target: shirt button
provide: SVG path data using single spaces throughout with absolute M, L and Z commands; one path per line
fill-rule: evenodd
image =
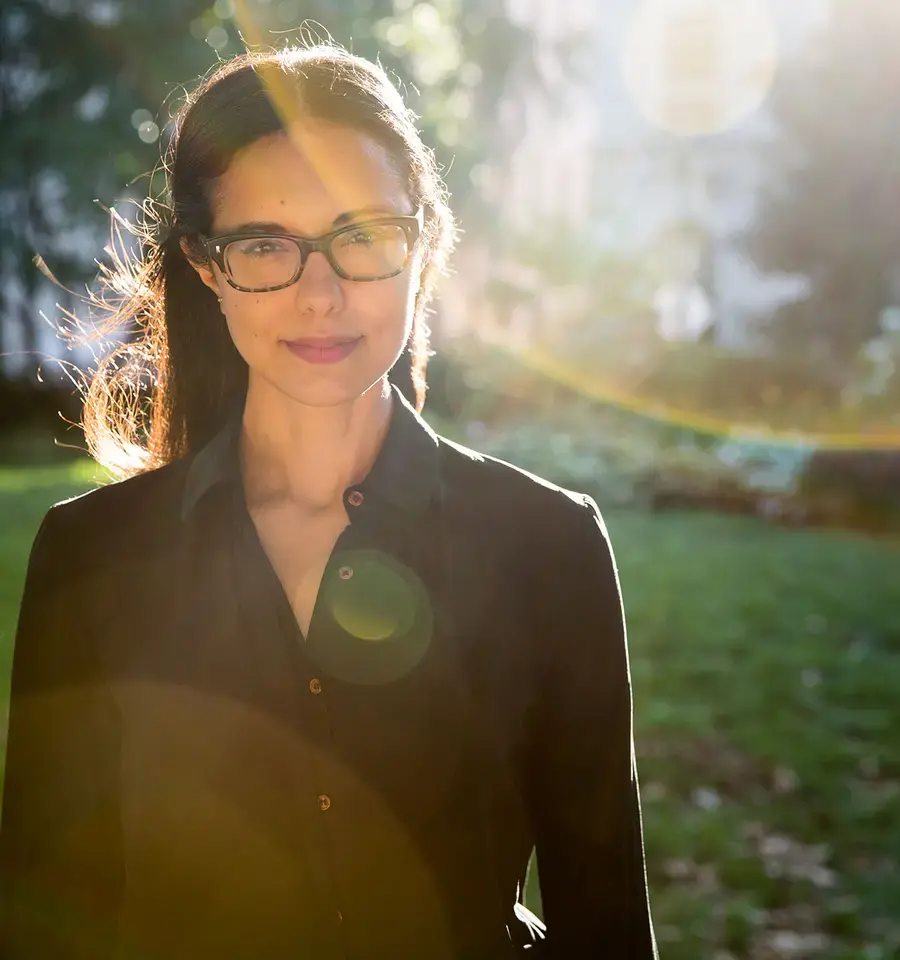
M 352 490 L 347 498 L 351 506 L 358 507 L 364 502 L 364 495 L 358 490 Z
M 348 566 L 341 566 L 338 572 L 340 579 L 344 580 L 348 580 L 352 577 L 354 572 L 352 567 Z
M 313 678 L 309 683 L 309 689 L 312 694 L 320 694 L 322 690 L 322 686 L 321 681 L 317 678 Z
M 318 804 L 321 811 L 327 811 L 331 806 L 331 801 L 329 797 L 323 794 L 318 797 Z

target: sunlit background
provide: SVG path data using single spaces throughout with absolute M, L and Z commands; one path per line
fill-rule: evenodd
M 651 888 L 663 960 L 802 958 L 886 960 L 900 949 L 900 421 L 900 4 L 885 0 L 156 0 L 19 0 L 0 9 L 0 493 L 0 676 L 6 677 L 27 549 L 45 507 L 98 481 L 81 457 L 70 366 L 89 367 L 96 346 L 68 348 L 55 331 L 64 307 L 89 320 L 77 300 L 109 241 L 109 207 L 128 219 L 161 182 L 154 169 L 184 87 L 221 57 L 255 46 L 328 36 L 382 62 L 396 77 L 445 169 L 463 234 L 453 273 L 443 284 L 432 322 L 435 349 L 426 417 L 446 435 L 596 497 L 606 513 L 617 550 L 629 622 Z M 33 263 L 38 255 L 64 286 L 52 286 Z M 528 903 L 541 911 L 534 877 Z

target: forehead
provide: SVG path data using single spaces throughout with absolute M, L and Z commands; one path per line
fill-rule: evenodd
M 247 221 L 265 221 L 280 222 L 299 233 L 312 235 L 327 230 L 335 218 L 346 211 L 381 205 L 387 206 L 401 213 L 412 212 L 408 188 L 388 150 L 373 138 L 350 129 L 321 123 L 305 123 L 286 132 L 265 137 L 238 152 L 219 181 L 212 201 L 214 225 L 221 226 Z

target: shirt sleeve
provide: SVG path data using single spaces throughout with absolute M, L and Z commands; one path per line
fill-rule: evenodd
M 86 589 L 73 540 L 59 529 L 58 508 L 52 509 L 44 519 L 33 546 L 27 570 L 14 647 L 0 837 L 0 955 L 7 960 L 46 958 L 54 960 L 99 960 L 110 956 L 122 878 L 118 780 L 119 754 L 117 713 L 107 684 L 102 679 L 94 648 L 96 639 L 88 627 Z
M 541 607 L 538 661 L 541 665 L 528 780 L 529 800 L 535 829 L 538 872 L 546 933 L 530 952 L 532 956 L 557 960 L 606 956 L 622 960 L 657 960 L 657 952 L 650 914 L 644 857 L 640 804 L 633 743 L 631 685 L 624 618 L 616 564 L 606 528 L 595 501 L 584 496 L 584 508 L 567 527 L 557 527 L 540 548 Z

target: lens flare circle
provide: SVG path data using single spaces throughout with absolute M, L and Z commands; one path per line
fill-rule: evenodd
M 778 60 L 778 39 L 773 20 L 763 0 L 645 0 L 633 18 L 623 55 L 623 75 L 639 109 L 654 125 L 680 136 L 706 135 L 723 132 L 737 125 L 762 104 L 772 87 Z
M 399 559 L 383 551 L 372 549 L 348 549 L 333 557 L 335 564 L 353 573 L 347 577 L 326 577 L 317 602 L 322 614 L 336 629 L 313 630 L 307 639 L 306 654 L 319 671 L 348 683 L 364 685 L 381 685 L 394 682 L 408 675 L 419 666 L 431 647 L 434 627 L 434 613 L 428 589 L 414 571 Z
M 354 580 L 328 597 L 332 616 L 346 633 L 361 640 L 377 642 L 404 636 L 413 627 L 419 592 L 418 585 L 407 573 L 378 552 L 361 553 L 354 558 Z

